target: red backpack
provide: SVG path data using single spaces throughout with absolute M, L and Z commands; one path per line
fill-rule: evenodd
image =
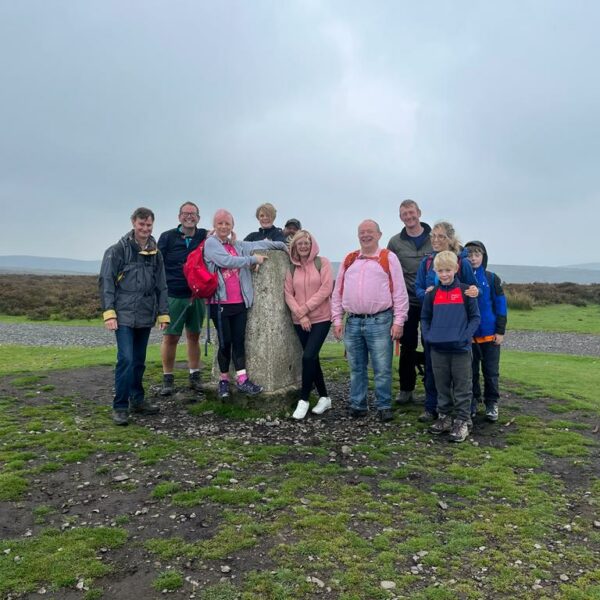
M 189 254 L 183 267 L 183 271 L 185 278 L 194 298 L 211 298 L 216 292 L 218 285 L 218 272 L 211 273 L 207 267 L 204 258 L 204 246 L 206 241 L 204 239 L 196 249 Z

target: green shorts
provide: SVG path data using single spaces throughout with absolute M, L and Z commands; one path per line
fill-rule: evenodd
M 190 306 L 190 300 L 186 298 L 182 298 L 168 297 L 170 321 L 169 327 L 162 332 L 165 334 L 181 336 L 184 326 L 189 333 L 200 333 L 205 315 L 205 304 L 203 299 L 195 299 Z

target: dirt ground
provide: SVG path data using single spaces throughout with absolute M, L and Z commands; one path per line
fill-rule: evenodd
M 150 466 L 126 453 L 96 453 L 80 462 L 65 465 L 60 471 L 38 474 L 25 496 L 17 502 L 1 502 L 0 539 L 21 538 L 29 531 L 34 537 L 46 526 L 62 527 L 67 518 L 81 526 L 112 526 L 117 515 L 129 515 L 129 522 L 118 525 L 127 529 L 130 538 L 124 547 L 109 551 L 105 559 L 114 566 L 114 573 L 94 581 L 94 588 L 103 589 L 103 598 L 159 598 L 165 595 L 152 589 L 152 582 L 165 565 L 142 546 L 148 538 L 179 536 L 189 542 L 212 538 L 221 523 L 221 508 L 207 501 L 193 508 L 182 508 L 151 497 L 150 489 L 165 478 L 192 486 L 205 483 L 215 464 L 202 468 L 175 454 Z M 319 418 L 312 416 L 299 423 L 274 414 L 243 420 L 228 419 L 211 412 L 190 416 L 186 392 L 167 399 L 157 398 L 161 406 L 161 415 L 135 419 L 144 427 L 173 439 L 234 439 L 250 445 L 318 447 L 326 449 L 325 455 L 306 459 L 352 467 L 346 471 L 347 484 L 358 485 L 367 478 L 358 471 L 374 462 L 347 449 L 368 441 L 369 436 L 392 432 L 402 437 L 404 427 L 415 423 L 420 407 L 412 406 L 398 410 L 395 421 L 390 424 L 380 424 L 372 412 L 367 419 L 353 420 L 346 413 L 347 383 L 333 384 L 330 394 L 335 400 L 333 409 Z M 202 588 L 227 580 L 236 583 L 249 572 L 274 569 L 269 547 L 262 540 L 256 547 L 236 552 L 224 560 L 187 560 L 177 565 L 189 579 L 183 589 L 166 594 L 172 599 L 201 598 Z M 76 418 L 90 416 L 94 406 L 110 406 L 112 391 L 112 369 L 106 366 L 68 371 L 48 372 L 42 383 L 55 386 L 53 394 L 72 396 Z M 507 394 L 502 398 L 501 419 L 496 425 L 486 422 L 482 415 L 478 417 L 469 443 L 484 448 L 502 448 L 506 446 L 506 436 L 515 430 L 514 415 L 534 415 L 544 419 L 557 419 L 543 400 L 533 401 Z M 600 478 L 599 448 L 595 443 L 583 469 L 572 469 L 572 460 L 549 456 L 543 468 L 569 489 L 586 490 L 592 481 Z M 27 397 L 26 390 L 12 386 L 12 376 L 0 381 L 0 395 L 17 397 L 26 405 L 37 406 L 52 399 Z M 27 593 L 24 598 L 82 599 L 82 591 L 63 589 L 55 593 Z M 288 457 L 284 454 L 275 456 L 267 463 L 257 463 L 255 475 L 266 475 L 275 468 L 284 466 Z M 590 427 L 583 432 L 597 443 L 598 435 L 593 416 L 561 414 L 560 419 L 589 422 Z M 594 509 L 581 495 L 581 502 L 571 504 L 572 515 L 594 520 Z M 52 506 L 56 511 L 42 524 L 36 523 L 33 510 L 38 505 Z M 423 431 L 417 444 L 438 444 L 442 449 L 448 443 L 432 438 Z M 125 491 L 112 483 L 118 475 L 126 475 L 133 485 Z M 326 588 L 316 588 L 314 597 L 337 598 L 339 594 Z M 421 471 L 406 476 L 413 486 L 420 486 Z M 293 543 L 293 533 L 284 531 L 277 535 Z M 390 457 L 388 467 L 397 466 L 398 457 Z M 364 535 L 368 536 L 369 525 L 364 523 Z M 231 568 L 224 574 L 223 566 Z M 249 507 L 248 514 L 255 515 Z

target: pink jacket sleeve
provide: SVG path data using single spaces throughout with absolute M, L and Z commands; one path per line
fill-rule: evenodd
M 389 252 L 389 262 L 390 272 L 393 284 L 393 292 L 392 296 L 394 317 L 393 321 L 395 325 L 403 325 L 407 318 L 409 306 L 409 300 L 401 266 L 397 257 L 393 252 Z
M 345 271 L 344 264 L 341 262 L 338 272 L 335 285 L 332 296 L 332 321 L 334 325 L 338 325 L 342 324 L 344 311 L 342 305 L 342 298 L 341 289 Z
M 306 302 L 306 306 L 309 312 L 313 311 L 330 297 L 333 289 L 333 279 L 331 265 L 329 260 L 321 256 L 321 263 L 320 278 L 321 284 L 319 288 Z
M 284 288 L 284 294 L 286 303 L 290 310 L 293 314 L 297 314 L 300 308 L 296 300 L 293 287 L 292 273 L 288 270 L 285 277 Z

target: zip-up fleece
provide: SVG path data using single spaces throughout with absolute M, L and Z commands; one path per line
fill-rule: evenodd
M 480 323 L 479 307 L 476 299 L 465 296 L 464 291 L 470 286 L 460 283 L 456 277 L 451 285 L 446 286 L 442 285 L 436 287 L 425 295 L 421 316 L 421 326 L 424 339 L 431 347 L 440 352 L 467 352 L 471 345 L 471 340 Z
M 319 272 L 315 264 L 315 258 L 318 254 L 319 248 L 317 241 L 312 237 L 311 251 L 306 261 L 299 260 L 290 255 L 290 260 L 295 266 L 293 274 L 290 269 L 286 274 L 284 286 L 286 304 L 290 309 L 294 323 L 299 324 L 301 318 L 307 316 L 312 324 L 323 322 L 331 320 L 331 295 L 333 288 L 333 277 L 330 261 L 326 258 L 320 257 L 321 267 Z

